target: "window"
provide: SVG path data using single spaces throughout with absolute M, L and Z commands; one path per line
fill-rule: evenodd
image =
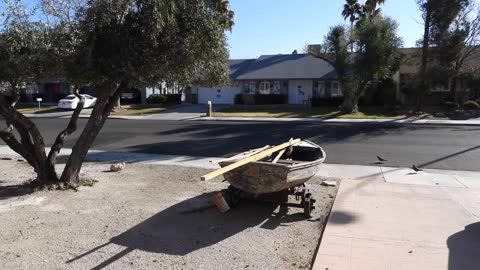
M 343 94 L 340 88 L 340 85 L 338 81 L 333 81 L 331 84 L 331 96 L 334 97 L 343 96 Z
M 281 82 L 279 81 L 274 81 L 273 88 L 273 93 L 276 94 L 280 94 L 281 92 Z
M 249 81 L 249 94 L 255 94 L 256 92 L 256 83 L 255 81 L 251 81 L 250 83 Z
M 260 83 L 259 90 L 259 94 L 270 94 L 270 82 L 268 81 L 263 81 L 261 82 Z

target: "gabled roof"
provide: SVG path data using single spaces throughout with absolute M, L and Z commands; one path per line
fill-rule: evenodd
M 334 67 L 324 60 L 305 54 L 292 54 L 290 55 L 263 55 L 257 59 L 239 60 L 233 60 L 229 61 L 231 69 L 231 79 L 236 80 L 251 80 L 274 79 L 282 80 L 283 79 L 331 79 L 336 78 L 337 75 Z
M 228 60 L 228 64 L 230 69 L 230 79 L 234 80 L 241 74 L 247 70 L 249 65 L 255 61 L 255 59 L 236 59 L 234 60 Z

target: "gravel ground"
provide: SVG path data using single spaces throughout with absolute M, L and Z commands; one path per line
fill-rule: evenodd
M 208 171 L 200 169 L 171 166 L 128 164 L 123 172 L 108 173 L 109 164 L 86 163 L 81 175 L 99 180 L 93 187 L 83 187 L 78 191 L 39 191 L 32 194 L 17 186 L 33 177 L 33 172 L 26 163 L 14 160 L 0 160 L 0 263 L 2 269 L 309 269 L 337 188 L 321 186 L 321 179 L 313 179 L 310 183 L 317 201 L 314 215 L 310 220 L 306 220 L 301 209 L 290 208 L 287 214 L 280 214 L 277 205 L 254 202 L 242 202 L 240 206 L 222 215 L 212 208 L 201 211 L 191 211 L 211 204 L 213 194 L 228 186 L 220 179 L 204 183 L 199 181 L 199 176 Z

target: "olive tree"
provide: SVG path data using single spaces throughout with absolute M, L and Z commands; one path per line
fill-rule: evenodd
M 77 186 L 79 179 L 79 173 L 86 156 L 94 141 L 124 90 L 137 85 L 154 85 L 162 81 L 188 83 L 197 78 L 200 73 L 212 84 L 219 85 L 228 81 L 228 68 L 226 62 L 228 55 L 225 32 L 233 27 L 233 14 L 226 0 L 81 0 L 43 0 L 38 3 L 42 8 L 41 16 L 31 16 L 25 21 L 30 22 L 40 17 L 42 21 L 35 23 L 44 27 L 41 32 L 47 41 L 39 56 L 51 55 L 48 59 L 40 58 L 49 63 L 50 67 L 46 72 L 40 72 L 41 76 L 61 76 L 71 83 L 77 85 L 91 85 L 95 87 L 98 94 L 96 103 L 86 125 L 74 145 L 63 171 L 59 177 L 55 170 L 56 159 L 63 145 L 65 138 L 76 130 L 76 122 L 84 104 L 79 105 L 73 114 L 68 127 L 59 134 L 48 155 L 46 153 L 43 138 L 33 122 L 20 113 L 0 94 L 0 112 L 10 126 L 2 138 L 11 148 L 21 155 L 34 167 L 37 174 L 37 184 L 45 185 Z M 13 128 L 20 134 L 20 138 L 16 138 Z
M 392 76 L 395 71 L 399 68 L 400 56 L 398 49 L 402 43 L 401 39 L 397 35 L 397 25 L 395 21 L 389 18 L 378 17 L 370 19 L 363 19 L 355 26 L 353 39 L 349 40 L 347 36 L 347 31 L 345 27 L 341 25 L 332 27 L 326 37 L 324 46 L 325 50 L 322 57 L 328 61 L 335 67 L 344 96 L 344 101 L 342 105 L 342 111 L 346 113 L 351 113 L 358 112 L 358 102 L 362 94 L 369 88 Z M 354 42 L 358 50 L 354 53 L 349 53 L 348 48 L 350 42 Z

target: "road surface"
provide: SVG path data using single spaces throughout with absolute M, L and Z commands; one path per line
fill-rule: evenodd
M 286 141 L 292 137 L 308 139 L 322 146 L 327 153 L 326 163 L 366 165 L 376 162 L 377 155 L 389 160 L 385 165 L 390 166 L 409 167 L 415 164 L 429 168 L 459 170 L 471 170 L 480 171 L 480 127 L 438 126 L 406 126 L 379 124 L 347 124 L 260 122 L 234 122 L 126 120 L 109 119 L 98 137 L 92 149 L 101 150 L 212 157 L 228 155 L 268 144 L 273 145 Z M 34 120 L 40 128 L 47 144 L 52 144 L 57 133 L 67 125 L 68 119 L 43 119 Z M 72 147 L 78 131 L 67 140 L 65 147 Z M 81 118 L 79 128 L 83 128 L 86 120 Z

